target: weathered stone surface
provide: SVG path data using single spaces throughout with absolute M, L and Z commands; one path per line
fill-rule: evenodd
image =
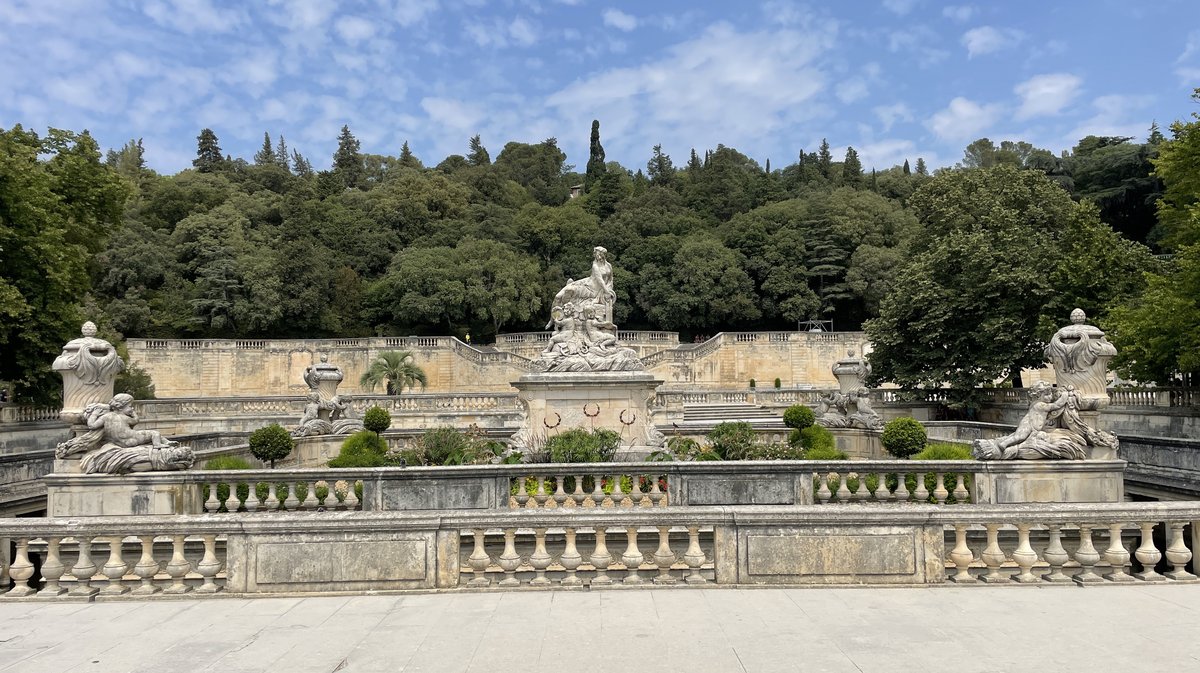
M 134 472 L 187 470 L 195 462 L 192 450 L 164 437 L 157 430 L 135 430 L 138 420 L 133 408 L 133 397 L 127 394 L 117 394 L 107 403 L 100 402 L 89 404 L 83 411 L 82 419 L 86 430 L 56 446 L 56 457 L 60 459 L 74 459 L 78 456 L 80 471 L 86 474 L 123 474 Z
M 1046 355 L 1053 365 L 1056 381 L 1060 387 L 1075 389 L 1080 401 L 1080 409 L 1084 411 L 1097 410 L 1109 402 L 1107 375 L 1108 362 L 1117 354 L 1116 348 L 1107 340 L 1104 332 L 1097 327 L 1087 324 L 1085 311 L 1076 307 L 1070 315 L 1071 324 L 1060 329 L 1054 334 L 1045 350 Z
M 720 476 L 709 478 L 700 477 L 688 480 L 686 497 L 689 506 L 714 505 L 797 505 L 797 495 L 794 480 L 774 480 L 752 475 L 743 478 Z
M 1030 401 L 1029 409 L 1014 432 L 998 439 L 979 439 L 972 442 L 973 454 L 978 460 L 1030 460 L 1049 459 L 1082 460 L 1089 458 L 1110 459 L 1115 457 L 1120 442 L 1114 434 L 1096 429 L 1093 425 L 1097 416 L 1094 411 L 1091 418 L 1085 419 L 1081 410 L 1089 404 L 1072 388 L 1056 388 L 1040 381 L 1029 393 Z
M 665 439 L 652 422 L 650 405 L 654 402 L 657 388 L 663 382 L 647 372 L 558 372 L 524 375 L 513 383 L 525 411 L 521 426 L 513 440 L 515 445 L 526 450 L 538 451 L 553 434 L 575 428 L 607 428 L 621 435 L 622 453 L 647 453 L 662 446 Z
M 80 424 L 84 422 L 84 411 L 89 405 L 102 403 L 112 397 L 115 379 L 125 366 L 113 345 L 105 340 L 96 337 L 98 327 L 89 320 L 82 325 L 82 337 L 69 341 L 64 347 L 62 352 L 54 361 L 52 367 L 63 377 L 63 408 L 60 418 L 67 423 Z
M 371 583 L 383 581 L 424 581 L 428 574 L 427 559 L 428 541 L 424 539 L 391 538 L 383 540 L 353 540 L 315 544 L 308 542 L 265 543 L 257 545 L 255 576 L 258 585 L 308 583 Z
M 910 527 L 827 527 L 799 528 L 777 532 L 748 532 L 743 534 L 743 583 L 762 583 L 824 584 L 831 583 L 903 583 L 924 581 L 926 571 L 922 529 Z
M 995 461 L 982 464 L 983 469 L 974 473 L 973 502 L 980 504 L 1060 503 L 1115 503 L 1124 501 L 1124 471 L 1127 464 L 1123 461 L 1055 461 L 1051 462 L 1033 461 Z
M 870 389 L 866 384 L 866 379 L 872 369 L 865 359 L 856 355 L 852 349 L 847 352 L 847 356 L 835 363 L 831 369 L 838 382 L 839 390 L 823 397 L 816 410 L 818 424 L 828 428 L 858 428 L 874 430 L 883 428 L 883 419 L 873 407 L 870 397 Z
M 496 477 L 478 477 L 457 479 L 424 479 L 394 480 L 384 479 L 366 482 L 364 486 L 364 500 L 375 503 L 373 489 L 380 488 L 379 501 L 382 505 L 382 510 L 399 511 L 455 509 L 483 509 L 500 508 L 501 504 L 507 505 L 507 497 L 500 504 L 496 491 Z

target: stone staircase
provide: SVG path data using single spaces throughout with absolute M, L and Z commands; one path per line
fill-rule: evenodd
M 706 403 L 704 404 L 685 404 L 683 418 L 680 427 L 711 427 L 724 422 L 748 422 L 757 429 L 766 430 L 781 430 L 786 429 L 781 416 L 774 411 L 757 405 L 746 403 Z

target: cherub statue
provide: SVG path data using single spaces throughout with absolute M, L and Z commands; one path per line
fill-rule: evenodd
M 1031 402 L 1028 411 L 1014 432 L 1001 438 L 974 440 L 972 452 L 978 460 L 1047 459 L 1087 459 L 1090 448 L 1115 452 L 1119 444 L 1116 435 L 1093 428 L 1085 423 L 1079 415 L 1080 399 L 1074 388 L 1058 389 L 1045 382 L 1039 382 L 1030 392 Z
M 83 473 L 122 474 L 132 472 L 177 470 L 190 468 L 195 460 L 192 450 L 166 438 L 156 431 L 134 429 L 138 421 L 132 404 L 133 397 L 123 393 L 114 396 L 109 403 L 92 403 L 85 408 L 83 418 L 88 431 L 59 444 L 56 449 L 56 457 L 63 458 L 82 453 L 81 468 Z
M 320 412 L 324 409 L 328 409 L 329 405 L 322 403 L 318 392 L 312 391 L 306 397 L 306 403 L 302 417 L 298 426 L 291 434 L 295 437 L 314 436 L 332 433 L 332 424 L 327 420 L 320 417 Z

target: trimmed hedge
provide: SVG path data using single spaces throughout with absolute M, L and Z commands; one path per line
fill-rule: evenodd
M 888 422 L 884 427 L 881 436 L 881 442 L 885 450 L 892 455 L 901 459 L 905 459 L 920 452 L 925 448 L 927 441 L 927 434 L 923 425 L 918 421 L 910 417 L 901 417 Z
M 791 406 L 786 409 L 783 415 L 783 420 L 785 425 L 790 428 L 797 429 L 803 429 L 812 426 L 815 422 L 816 418 L 813 410 L 806 406 L 797 404 Z
M 376 405 L 367 409 L 363 417 L 363 424 L 364 428 L 377 434 L 384 432 L 390 427 L 392 419 L 389 412 L 381 407 Z

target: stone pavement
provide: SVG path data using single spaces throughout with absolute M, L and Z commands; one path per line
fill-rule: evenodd
M 0 671 L 18 673 L 150 671 L 313 673 L 384 671 L 479 672 L 632 670 L 729 673 L 783 671 L 923 672 L 1104 671 L 1200 671 L 1200 584 L 1167 586 L 1057 587 L 992 586 L 912 588 L 679 589 L 423 594 L 376 596 L 240 599 L 236 598 L 40 604 L 0 602 Z

